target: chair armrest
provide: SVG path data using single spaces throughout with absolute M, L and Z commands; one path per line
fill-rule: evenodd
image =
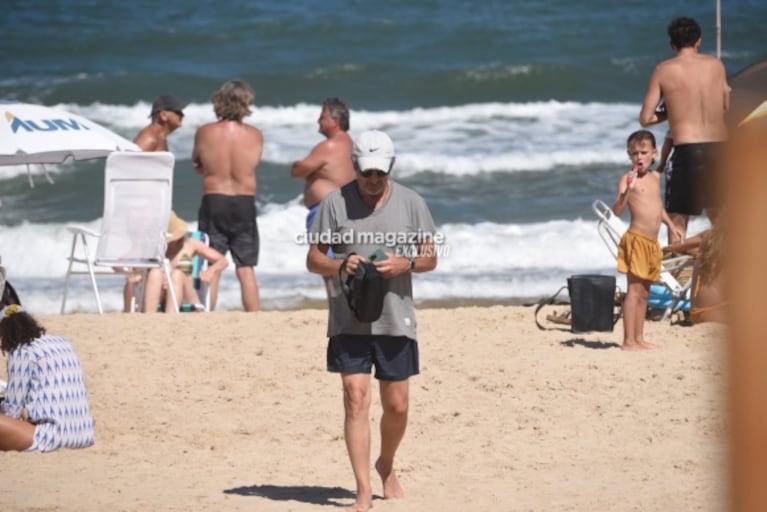
M 688 255 L 682 255 L 663 259 L 661 263 L 663 271 L 673 271 L 688 267 L 693 266 L 695 262 L 695 257 Z
M 88 228 L 81 226 L 69 225 L 65 227 L 72 233 L 76 235 L 81 234 L 92 236 L 98 238 L 100 235 L 100 233 Z

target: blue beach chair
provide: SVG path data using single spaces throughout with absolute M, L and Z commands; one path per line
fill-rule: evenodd
M 202 304 L 206 312 L 210 311 L 210 285 L 199 278 L 200 274 L 206 267 L 208 263 L 206 260 L 198 255 L 195 255 L 192 261 L 192 276 L 194 283 L 194 287 L 198 297 L 198 304 Z M 197 230 L 198 231 L 189 232 L 188 236 L 209 245 L 209 237 L 205 232 Z M 182 304 L 181 311 L 193 311 L 197 310 L 193 304 Z
M 192 277 L 195 291 L 197 295 L 197 299 L 194 303 L 186 302 L 182 302 L 179 307 L 179 312 L 194 312 L 201 311 L 210 312 L 210 295 L 209 284 L 200 279 L 200 274 L 207 266 L 208 262 L 203 258 L 196 254 L 192 259 Z M 186 236 L 200 241 L 206 245 L 209 245 L 209 238 L 207 234 L 201 231 L 189 231 Z M 159 312 L 164 311 L 164 304 L 160 303 L 157 310 Z
M 668 287 L 658 284 L 651 284 L 648 297 L 648 308 L 658 310 L 665 310 L 671 307 L 676 311 L 690 312 L 690 301 L 685 298 L 680 300 L 675 303 L 675 298 Z

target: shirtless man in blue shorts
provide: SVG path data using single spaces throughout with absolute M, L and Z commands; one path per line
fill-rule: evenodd
M 355 173 L 351 158 L 353 142 L 348 133 L 349 127 L 349 111 L 346 105 L 338 98 L 328 98 L 323 102 L 321 114 L 318 119 L 319 132 L 327 138 L 317 144 L 305 158 L 294 163 L 291 169 L 291 177 L 305 179 L 304 192 L 304 202 L 309 211 L 306 218 L 306 230 L 310 230 L 318 210 L 320 202 L 327 194 L 351 181 L 355 178 Z M 326 290 L 329 290 L 329 280 L 325 278 Z M 332 258 L 332 249 L 329 254 Z
M 686 234 L 689 215 L 700 215 L 704 209 L 711 210 L 719 205 L 712 192 L 717 189 L 714 170 L 717 151 L 727 137 L 725 114 L 729 106 L 729 89 L 723 64 L 715 57 L 699 53 L 701 42 L 701 29 L 697 22 L 690 18 L 674 18 L 668 27 L 671 48 L 677 55 L 658 64 L 651 75 L 639 118 L 640 124 L 645 127 L 668 120 L 671 136 L 674 142 L 674 152 L 671 160 L 673 171 L 666 185 L 666 210 L 681 233 Z M 655 110 L 662 99 L 665 103 L 665 110 Z
M 355 175 L 351 158 L 352 148 L 352 138 L 348 135 L 349 125 L 349 111 L 346 105 L 337 98 L 328 98 L 323 102 L 321 114 L 318 120 L 319 132 L 327 138 L 323 141 L 318 143 L 304 159 L 294 162 L 291 171 L 291 177 L 305 179 L 304 194 L 304 202 L 309 210 L 306 229 L 310 229 L 321 200 L 330 192 L 353 180 Z
M 255 97 L 247 82 L 232 80 L 225 83 L 211 98 L 218 121 L 203 125 L 196 131 L 192 159 L 195 171 L 203 177 L 203 196 L 198 215 L 198 228 L 208 234 L 211 247 L 223 254 L 231 251 L 241 289 L 242 304 L 246 312 L 255 312 L 259 310 L 259 292 L 254 269 L 258 262 L 259 244 L 255 202 L 256 186 L 256 169 L 261 159 L 264 139 L 260 130 L 242 122 L 243 118 L 251 113 L 250 107 Z M 211 310 L 215 306 L 217 298 L 218 278 L 211 281 Z

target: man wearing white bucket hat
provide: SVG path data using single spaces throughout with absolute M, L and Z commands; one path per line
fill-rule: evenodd
M 366 512 L 372 505 L 372 490 L 370 482 L 370 436 L 369 409 L 371 401 L 371 370 L 375 366 L 375 378 L 379 380 L 382 409 L 380 454 L 374 466 L 383 481 L 383 498 L 400 498 L 405 495 L 394 469 L 394 456 L 406 430 L 409 396 L 409 378 L 419 373 L 419 356 L 416 335 L 415 308 L 412 295 L 412 273 L 432 271 L 437 263 L 434 241 L 435 227 L 426 203 L 416 192 L 391 180 L 390 176 L 395 160 L 394 146 L 388 135 L 380 131 L 366 131 L 355 140 L 352 155 L 356 176 L 355 180 L 329 193 L 322 201 L 311 229 L 307 265 L 309 271 L 330 278 L 327 365 L 329 372 L 341 373 L 345 413 L 344 428 L 346 444 L 356 482 L 357 495 L 353 510 Z M 362 301 L 355 301 L 344 291 L 346 282 L 357 282 L 362 268 L 379 280 L 368 289 L 378 310 L 360 311 L 370 297 L 356 296 Z M 333 249 L 334 258 L 327 257 L 328 249 Z

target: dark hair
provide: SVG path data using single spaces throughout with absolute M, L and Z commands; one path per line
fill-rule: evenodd
M 331 118 L 337 120 L 340 128 L 344 131 L 348 131 L 350 126 L 349 121 L 350 114 L 348 108 L 343 101 L 336 97 L 328 98 L 323 102 L 323 108 L 327 110 Z
M 692 18 L 678 17 L 672 20 L 667 29 L 671 44 L 678 49 L 689 47 L 693 47 L 701 37 L 701 29 L 697 22 Z
M 6 317 L 0 316 L 0 349 L 4 355 L 19 346 L 27 344 L 39 337 L 46 332 L 30 315 L 23 311 L 18 311 Z M 0 309 L 10 305 L 22 305 L 17 293 L 10 282 L 6 281 L 0 300 Z
M 629 135 L 627 142 L 627 147 L 633 142 L 639 142 L 647 140 L 651 142 L 653 148 L 656 148 L 656 140 L 654 134 L 648 130 L 638 130 Z
M 18 347 L 30 343 L 35 339 L 46 333 L 45 329 L 37 323 L 33 317 L 24 311 L 19 311 L 6 316 L 0 317 L 0 349 L 3 354 L 9 353 Z

